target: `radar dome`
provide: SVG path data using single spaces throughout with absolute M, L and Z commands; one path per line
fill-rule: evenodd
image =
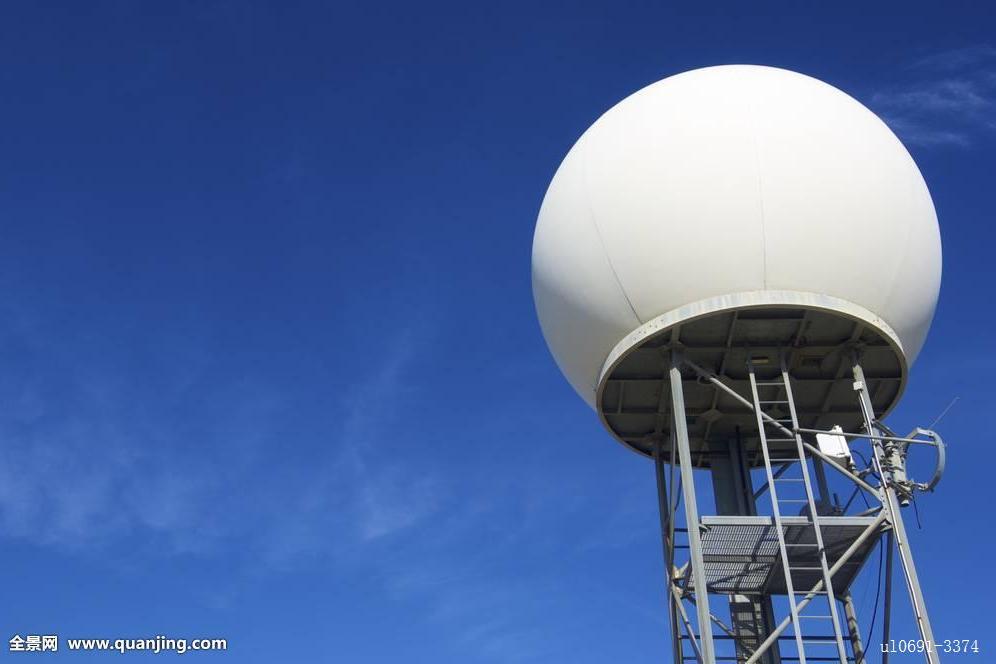
M 617 401 L 621 418 L 627 399 L 622 382 L 660 375 L 661 354 L 654 350 L 665 342 L 701 349 L 774 344 L 803 349 L 794 360 L 803 374 L 839 376 L 833 354 L 848 344 L 864 346 L 891 382 L 879 391 L 877 410 L 888 410 L 899 397 L 908 368 L 923 345 L 936 305 L 941 275 L 941 246 L 934 206 L 920 171 L 900 141 L 878 117 L 846 93 L 813 78 L 777 68 L 737 65 L 705 68 L 675 75 L 642 89 L 610 109 L 585 132 L 563 160 L 546 193 L 535 229 L 532 262 L 534 299 L 544 336 L 564 375 L 618 437 L 633 444 L 640 431 L 638 408 L 629 408 L 632 420 L 612 420 Z M 825 396 L 813 390 L 814 404 Z
M 601 368 L 615 346 L 643 324 L 691 305 L 695 311 L 762 302 L 778 303 L 831 302 L 866 317 L 889 334 L 908 364 L 923 344 L 936 304 L 941 274 L 941 246 L 934 207 L 920 171 L 900 141 L 878 117 L 847 94 L 814 78 L 772 67 L 731 65 L 694 70 L 659 81 L 623 100 L 595 122 L 570 150 L 551 182 L 539 214 L 533 246 L 533 291 L 543 333 L 560 367 L 579 394 L 593 404 Z

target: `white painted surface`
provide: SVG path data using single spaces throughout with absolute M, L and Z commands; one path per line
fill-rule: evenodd
M 910 364 L 923 344 L 935 308 L 941 273 L 941 247 L 935 212 L 924 180 L 906 149 L 882 121 L 850 96 L 813 78 L 775 68 L 738 65 L 701 69 L 673 76 L 635 93 L 607 112 L 581 137 L 563 161 L 548 190 L 538 218 L 533 247 L 533 290 L 543 333 L 562 371 L 582 397 L 592 404 L 599 373 L 611 350 L 628 334 L 650 320 L 691 303 L 737 293 L 761 291 L 791 291 L 824 295 L 858 305 L 885 321 L 897 337 Z
M 843 466 L 848 467 L 851 465 L 851 452 L 846 437 L 842 435 L 844 430 L 839 426 L 834 426 L 831 430 L 835 434 L 816 434 L 816 438 L 819 450 L 826 455 L 839 460 Z

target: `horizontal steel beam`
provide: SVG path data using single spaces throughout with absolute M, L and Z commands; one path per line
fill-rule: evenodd
M 614 374 L 607 379 L 606 383 L 649 383 L 658 384 L 666 378 L 663 374 L 659 377 L 646 375 L 624 376 Z M 804 384 L 825 384 L 851 382 L 850 377 L 838 378 L 826 378 L 822 377 L 804 378 L 793 377 L 793 382 Z M 872 381 L 899 382 L 902 380 L 901 376 L 890 374 L 879 376 L 866 376 L 867 380 Z M 734 383 L 742 383 L 749 384 L 749 380 L 745 378 L 733 377 L 725 374 L 721 376 L 724 380 Z M 687 383 L 699 382 L 694 378 L 684 378 L 682 382 Z
M 823 434 L 843 436 L 847 438 L 865 438 L 877 440 L 930 445 L 936 445 L 936 441 L 932 439 L 930 440 L 907 438 L 893 436 L 863 433 L 854 433 L 835 431 L 831 431 L 803 428 L 797 430 L 804 433 Z
M 779 352 L 792 347 L 790 340 L 784 339 L 780 340 L 766 340 L 759 344 L 752 343 L 749 350 L 752 354 L 756 353 Z M 685 354 L 728 352 L 731 348 L 721 344 L 689 344 L 681 341 L 680 348 Z M 847 347 L 847 343 L 832 345 L 807 345 L 798 349 L 807 353 L 827 355 L 842 351 Z M 645 353 L 666 351 L 671 349 L 672 344 L 667 341 L 659 345 L 645 345 L 630 352 L 633 353 L 641 352 Z M 865 349 L 871 348 L 892 349 L 887 343 L 882 342 L 864 344 Z M 733 348 L 741 348 L 734 344 Z
M 668 414 L 667 410 L 662 411 L 656 406 L 616 408 L 609 407 L 601 409 L 604 415 L 613 415 L 634 416 L 645 415 Z M 797 414 L 801 416 L 817 416 L 839 414 L 860 414 L 860 410 L 856 408 L 850 409 L 836 408 L 825 411 L 821 410 L 797 410 Z M 753 412 L 746 410 L 736 410 L 716 409 L 724 416 L 746 416 L 753 417 Z M 685 414 L 689 417 L 701 416 L 713 411 L 713 409 L 688 409 Z M 857 437 L 866 437 L 863 433 Z M 927 441 L 916 441 L 924 444 Z

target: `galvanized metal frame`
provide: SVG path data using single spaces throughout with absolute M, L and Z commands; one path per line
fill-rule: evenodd
M 824 589 L 838 654 L 841 664 L 847 664 L 847 656 L 845 652 L 832 581 L 829 572 L 821 527 L 809 473 L 804 444 L 798 429 L 798 422 L 785 355 L 780 356 L 780 383 L 777 387 L 785 392 L 785 399 L 771 402 L 760 399 L 754 364 L 748 359 L 749 376 L 753 399 L 752 406 L 756 416 L 771 500 L 787 589 L 790 613 L 800 664 L 806 664 L 806 643 L 792 580 L 792 570 L 788 554 L 788 545 L 785 541 L 780 505 L 785 499 L 780 499 L 776 484 L 787 480 L 775 478 L 772 471 L 770 454 L 765 426 L 776 422 L 782 430 L 786 429 L 777 418 L 769 417 L 770 422 L 765 422 L 763 406 L 766 402 L 788 405 L 792 434 L 791 438 L 796 442 L 797 456 L 792 462 L 798 461 L 802 476 L 801 480 L 806 496 L 805 502 L 815 537 L 815 544 L 823 578 Z
M 858 395 L 865 420 L 866 428 L 873 446 L 873 462 L 879 475 L 882 479 L 886 506 L 893 531 L 893 535 L 900 558 L 916 621 L 923 641 L 928 644 L 936 644 L 928 615 L 925 601 L 907 536 L 896 491 L 883 469 L 882 459 L 884 438 L 879 432 L 859 355 L 856 351 L 852 356 L 853 364 L 854 388 Z M 939 664 L 940 658 L 933 648 L 927 647 L 924 653 L 926 661 L 930 664 Z
M 795 590 L 793 585 L 787 544 L 784 535 L 784 527 L 779 507 L 779 499 L 775 484 L 776 480 L 772 471 L 772 463 L 765 433 L 765 423 L 758 393 L 758 387 L 753 365 L 749 364 L 749 376 L 753 399 L 753 406 L 757 422 L 767 479 L 772 505 L 777 537 L 788 596 L 791 618 L 794 628 L 794 635 L 799 655 L 803 664 L 805 664 L 805 646 L 799 622 L 798 609 L 796 603 Z M 800 456 L 803 454 L 800 447 Z
M 662 425 L 653 456 L 659 503 L 673 661 L 677 663 L 691 659 L 704 664 L 726 661 L 755 664 L 779 661 L 778 644 L 782 638 L 795 638 L 799 661 L 806 661 L 799 613 L 817 597 L 828 597 L 834 626 L 835 661 L 865 663 L 868 657 L 860 632 L 858 616 L 849 592 L 834 596 L 833 579 L 874 538 L 885 538 L 887 565 L 891 569 L 892 541 L 896 542 L 916 618 L 923 639 L 934 639 L 900 511 L 899 498 L 889 481 L 888 467 L 882 460 L 884 444 L 936 444 L 943 464 L 943 443 L 933 433 L 918 429 L 906 439 L 896 436 L 876 421 L 857 353 L 852 363 L 855 391 L 866 421 L 867 432 L 845 434 L 850 438 L 866 438 L 873 446 L 872 468 L 857 473 L 832 459 L 802 437 L 825 431 L 800 427 L 794 413 L 790 422 L 780 422 L 762 411 L 755 376 L 751 371 L 752 399 L 746 397 L 682 354 L 679 343 L 669 347 L 663 358 L 667 367 L 666 389 L 669 396 L 669 432 Z M 711 611 L 705 582 L 706 574 L 701 535 L 702 521 L 698 506 L 693 473 L 694 460 L 687 429 L 682 373 L 683 368 L 712 383 L 754 411 L 762 437 L 767 426 L 796 440 L 807 506 L 819 538 L 822 579 L 807 590 L 792 593 L 790 614 L 772 627 L 764 639 L 753 648 L 741 644 L 736 632 Z M 807 462 L 821 463 L 817 473 L 822 498 L 827 494 L 821 474 L 826 463 L 852 484 L 857 492 L 865 492 L 875 498 L 875 506 L 865 512 L 873 519 L 831 566 L 825 554 L 814 489 Z M 778 480 L 793 464 L 774 464 L 766 454 L 765 465 L 766 484 L 753 494 L 755 500 L 768 491 L 776 502 Z M 883 635 L 888 638 L 891 621 L 891 579 L 887 578 Z M 716 639 L 739 643 L 736 658 L 717 655 Z M 676 542 L 677 533 L 687 532 L 687 564 L 676 566 L 676 549 L 686 548 Z M 791 379 L 786 362 L 781 368 L 788 401 L 792 410 Z M 676 527 L 677 510 L 683 502 L 686 529 Z M 846 619 L 847 636 L 841 629 L 837 600 Z M 885 481 L 878 487 L 866 480 L 872 472 Z M 940 662 L 935 653 L 924 653 L 928 664 Z M 782 636 L 789 625 L 796 625 L 795 637 Z M 694 621 L 684 603 L 694 606 Z M 848 656 L 843 642 L 848 642 L 853 658 Z M 714 635 L 712 625 L 716 625 L 724 634 Z M 786 574 L 790 565 L 787 559 L 782 558 Z M 689 643 L 692 653 L 687 653 L 682 644 Z M 926 433 L 931 440 L 913 438 Z M 811 661 L 829 661 L 824 656 Z M 694 592 L 689 582 L 696 579 Z M 785 551 L 783 537 L 779 549 Z M 670 454 L 662 453 L 666 445 Z M 780 523 L 776 531 L 783 533 Z
M 670 388 L 672 403 L 672 429 L 678 451 L 690 552 L 691 571 L 699 578 L 705 578 L 705 572 L 699 528 L 699 518 L 693 472 L 693 468 L 686 421 L 681 371 L 682 361 L 680 352 L 673 350 L 670 355 Z M 707 591 L 696 594 L 695 604 L 700 630 L 701 649 L 699 654 L 704 663 L 714 662 L 715 652 L 710 625 L 710 614 Z

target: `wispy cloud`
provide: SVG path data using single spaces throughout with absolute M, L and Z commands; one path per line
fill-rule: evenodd
M 910 79 L 907 83 L 880 90 L 871 96 L 869 103 L 906 142 L 925 147 L 947 146 L 968 147 L 996 135 L 996 122 L 993 114 L 996 109 L 996 47 L 988 45 L 977 45 L 927 55 L 914 62 L 909 68 Z
M 981 63 L 991 62 L 996 59 L 996 46 L 985 44 L 978 44 L 931 53 L 915 61 L 912 66 L 917 69 L 943 71 L 961 70 L 967 67 L 973 67 Z
M 436 478 L 426 474 L 413 475 L 402 465 L 384 458 L 384 454 L 378 451 L 378 441 L 398 435 L 399 405 L 411 388 L 403 379 L 403 371 L 417 350 L 413 330 L 409 328 L 394 340 L 381 364 L 369 378 L 358 386 L 347 401 L 347 413 L 340 437 L 344 450 L 344 464 L 356 485 L 359 530 L 362 540 L 378 538 L 413 525 L 432 511 L 438 484 Z
M 138 555 L 144 542 L 151 544 L 153 556 L 174 553 L 220 554 L 237 542 L 241 551 L 256 552 L 269 562 L 291 565 L 298 555 L 325 555 L 409 528 L 432 511 L 438 483 L 430 472 L 404 472 L 406 460 L 383 455 L 384 441 L 396 434 L 398 407 L 412 388 L 405 375 L 419 332 L 403 329 L 385 354 L 331 404 L 326 431 L 287 437 L 299 412 L 280 387 L 241 375 L 210 379 L 209 354 L 197 352 L 197 340 L 184 339 L 183 362 L 152 375 L 135 374 L 109 358 L 89 358 L 76 351 L 62 358 L 48 324 L 32 319 L 32 307 L 4 306 L 0 343 L 17 351 L 17 362 L 4 355 L 6 370 L 0 377 L 0 435 L 5 453 L 0 457 L 0 534 L 70 551 L 117 550 L 123 541 Z M 308 450 L 309 464 L 287 459 L 287 450 Z
M 425 349 L 431 331 L 414 324 L 377 344 L 382 351 L 340 394 L 334 395 L 327 429 L 311 440 L 288 439 L 283 432 L 297 412 L 276 387 L 247 380 L 204 386 L 202 366 L 187 365 L 157 380 L 168 386 L 155 392 L 155 401 L 143 405 L 142 387 L 107 367 L 74 357 L 59 375 L 0 373 L 0 433 L 5 453 L 0 458 L 0 534 L 73 555 L 155 560 L 174 555 L 225 558 L 236 575 L 254 576 L 312 569 L 329 576 L 362 574 L 387 601 L 419 605 L 420 621 L 445 636 L 454 651 L 477 661 L 535 661 L 542 658 L 543 640 L 522 609 L 537 601 L 529 584 L 513 572 L 528 532 L 541 533 L 549 524 L 535 505 L 554 503 L 543 474 L 521 470 L 513 481 L 498 480 L 503 495 L 463 488 L 454 496 L 455 484 L 476 480 L 444 475 L 419 447 L 405 444 L 420 388 L 411 364 Z M 0 338 L 36 362 L 52 348 L 45 331 L 9 309 Z M 239 603 L 224 586 L 203 589 L 204 600 L 220 607 Z M 305 461 L 285 461 L 288 450 L 307 449 Z
M 338 414 L 325 439 L 318 445 L 329 449 L 328 455 L 318 458 L 286 483 L 280 503 L 284 508 L 272 524 L 262 549 L 267 561 L 278 566 L 293 565 L 299 557 L 338 555 L 352 556 L 377 540 L 397 535 L 427 519 L 439 508 L 444 488 L 437 474 L 420 463 L 414 451 L 399 452 L 407 403 L 418 389 L 409 376 L 410 363 L 424 341 L 424 330 L 415 326 L 398 331 L 394 337 L 384 341 L 383 352 L 361 379 L 350 385 L 346 394 L 338 399 Z
M 455 461 L 425 446 L 447 432 L 423 421 L 427 384 L 418 366 L 435 345 L 433 324 L 417 321 L 378 340 L 328 398 L 328 414 L 293 435 L 302 412 L 280 386 L 244 377 L 220 379 L 211 366 L 211 352 L 196 352 L 197 340 L 184 337 L 184 362 L 173 363 L 160 375 L 134 374 L 76 354 L 54 360 L 61 370 L 50 375 L 37 368 L 53 362 L 51 326 L 34 324 L 12 308 L 0 312 L 0 348 L 16 348 L 26 359 L 22 372 L 0 372 L 0 435 L 6 452 L 0 459 L 0 533 L 74 555 L 128 560 L 131 565 L 177 555 L 226 560 L 233 577 L 202 589 L 203 601 L 219 606 L 238 606 L 242 578 L 306 571 L 330 577 L 361 577 L 385 602 L 413 607 L 420 625 L 446 644 L 456 661 L 530 662 L 556 660 L 555 641 L 536 627 L 545 615 L 570 611 L 563 579 L 550 578 L 547 565 L 564 555 L 564 537 L 575 557 L 597 556 L 608 547 L 626 546 L 655 527 L 636 507 L 647 500 L 625 477 L 606 479 L 597 464 L 576 464 L 551 446 L 524 444 L 513 460 L 500 450 L 505 440 L 539 426 L 501 418 L 474 434 L 475 452 Z M 481 404 L 482 413 L 466 416 L 471 422 L 493 417 L 492 406 Z M 518 386 L 521 374 L 488 373 Z M 602 482 L 611 500 L 585 489 Z M 508 409 L 533 418 L 527 408 L 506 403 Z M 143 381 L 158 384 L 150 394 Z

